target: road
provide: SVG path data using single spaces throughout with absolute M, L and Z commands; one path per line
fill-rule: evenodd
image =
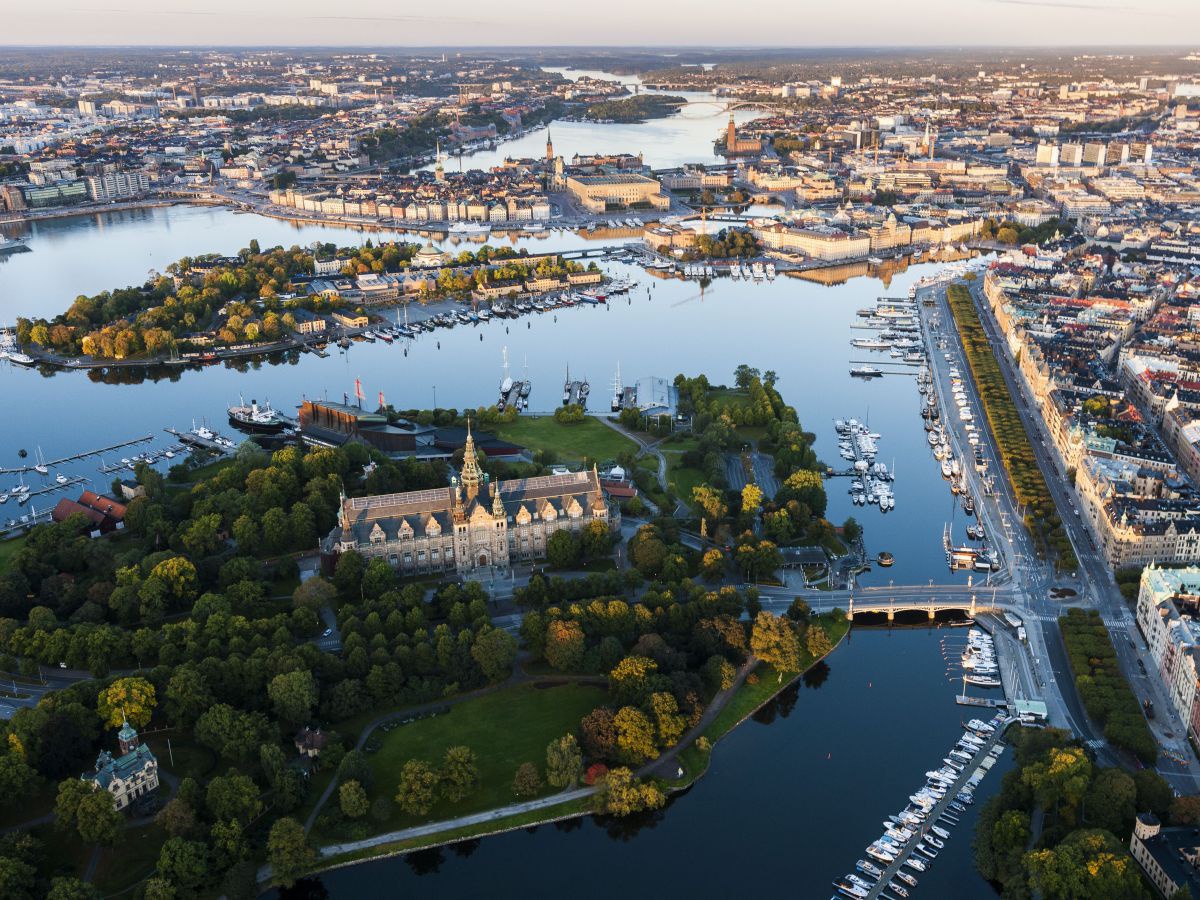
M 1103 758 L 1116 762 L 1117 758 L 1088 719 L 1078 699 L 1056 619 L 1067 605 L 1097 609 L 1109 630 L 1121 670 L 1140 698 L 1150 697 L 1162 714 L 1149 724 L 1161 746 L 1188 761 L 1184 765 L 1165 757 L 1157 768 L 1176 790 L 1186 794 L 1200 792 L 1200 765 L 1186 739 L 1186 727 L 1178 719 L 1159 680 L 1143 674 L 1139 658 L 1150 673 L 1156 670 L 1147 648 L 1135 631 L 1134 618 L 1115 584 L 1105 558 L 1095 550 L 1095 541 L 1078 512 L 1079 504 L 1039 412 L 1037 400 L 1006 349 L 1007 345 L 982 291 L 981 278 L 969 285 L 981 320 L 1059 514 L 1080 564 L 1078 573 L 1057 577 L 1051 566 L 1037 560 L 1025 530 L 1018 526 L 1005 529 L 1017 556 L 1010 562 L 1014 586 L 1024 600 L 1029 638 L 1037 676 L 1045 685 L 1052 721 L 1059 716 Z M 922 292 L 934 298 L 951 359 L 931 353 L 931 359 L 942 366 L 957 365 L 962 372 L 973 407 L 982 417 L 982 410 L 946 300 L 944 286 Z M 996 496 L 1003 498 L 1008 509 L 1002 511 L 1002 522 L 1019 523 L 1018 509 L 1006 479 L 998 471 Z M 1060 602 L 1050 597 L 1051 588 L 1067 588 L 1078 593 Z M 991 434 L 987 435 L 991 459 L 999 460 Z

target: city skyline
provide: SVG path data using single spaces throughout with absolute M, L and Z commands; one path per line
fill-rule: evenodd
M 760 38 L 769 33 L 772 47 L 790 44 L 808 47 L 1110 46 L 1117 35 L 1121 46 L 1166 46 L 1187 26 L 1200 26 L 1200 10 L 1188 0 L 1155 0 L 1134 4 L 1105 0 L 972 0 L 966 5 L 948 0 L 927 0 L 916 9 L 869 0 L 855 17 L 781 10 L 764 0 L 747 0 L 735 22 L 698 6 L 695 16 L 681 18 L 672 7 L 649 9 L 634 0 L 615 0 L 602 16 L 548 10 L 543 0 L 514 0 L 501 10 L 477 0 L 464 0 L 453 13 L 404 15 L 372 0 L 349 0 L 334 11 L 315 0 L 266 0 L 250 12 L 231 0 L 217 0 L 201 8 L 163 10 L 146 0 L 124 0 L 118 5 L 87 4 L 53 11 L 31 6 L 7 13 L 6 44 L 36 46 L 219 45 L 466 47 L 493 46 L 764 46 Z

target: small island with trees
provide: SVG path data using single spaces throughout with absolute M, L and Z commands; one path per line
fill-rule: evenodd
M 639 123 L 655 118 L 662 118 L 673 114 L 686 104 L 686 99 L 679 96 L 651 93 L 603 101 L 590 104 L 586 110 L 587 119 L 620 123 Z

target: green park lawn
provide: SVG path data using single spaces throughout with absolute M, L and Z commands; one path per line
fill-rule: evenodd
M 663 454 L 667 462 L 667 477 L 668 485 L 672 487 L 677 497 L 690 507 L 692 504 L 692 489 L 705 481 L 704 473 L 699 470 L 682 464 L 682 453 L 663 447 Z
M 369 757 L 375 780 L 374 794 L 392 797 L 402 768 L 409 759 L 418 758 L 438 767 L 447 748 L 462 744 L 476 752 L 480 784 L 475 792 L 458 804 L 441 799 L 426 817 L 407 816 L 394 806 L 390 819 L 378 828 L 384 832 L 504 806 L 517 800 L 511 788 L 515 771 L 523 762 L 533 762 L 544 773 L 547 743 L 577 729 L 581 718 L 604 701 L 605 692 L 597 687 L 570 683 L 542 688 L 526 685 L 510 687 L 456 704 L 445 713 L 397 727 L 389 732 L 377 731 L 373 737 L 381 742 L 381 748 Z
M 498 433 L 501 438 L 534 450 L 549 450 L 554 452 L 561 461 L 580 461 L 586 457 L 598 461 L 614 460 L 620 452 L 637 450 L 636 443 L 591 416 L 578 423 L 561 424 L 549 416 L 534 417 L 524 416 L 511 423 L 499 426 Z
M 211 776 L 216 774 L 220 760 L 212 750 L 196 742 L 190 732 L 176 729 L 171 729 L 163 731 L 151 733 L 144 736 L 146 743 L 158 759 L 161 767 L 180 778 L 192 777 L 202 784 Z
M 5 572 L 13 559 L 20 549 L 24 546 L 27 539 L 25 535 L 16 538 L 0 541 L 0 573 Z

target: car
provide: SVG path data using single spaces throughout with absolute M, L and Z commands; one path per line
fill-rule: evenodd
M 322 637 L 328 637 L 332 634 L 333 630 L 332 628 L 327 628 L 323 633 Z
M 61 669 L 67 669 L 67 663 L 64 661 L 59 661 L 61 662 L 57 665 Z

